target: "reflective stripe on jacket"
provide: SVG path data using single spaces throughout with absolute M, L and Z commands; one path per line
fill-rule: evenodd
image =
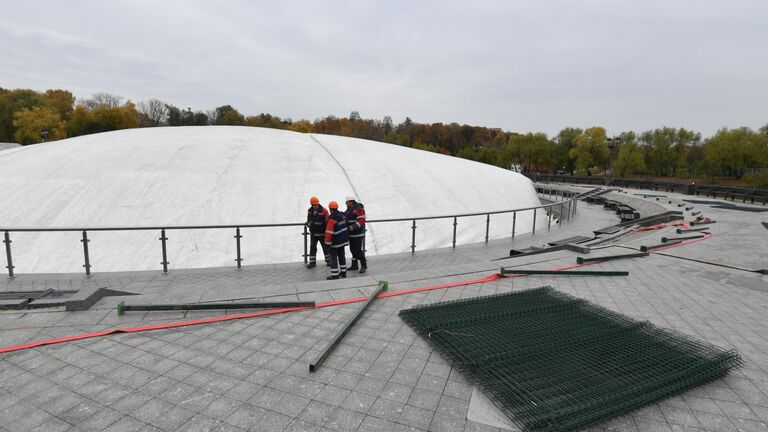
M 347 222 L 344 216 L 344 214 L 338 211 L 332 211 L 329 216 L 325 232 L 324 239 L 325 244 L 333 248 L 337 248 L 346 246 L 349 244 Z
M 363 204 L 355 201 L 352 206 L 345 211 L 345 216 L 349 226 L 349 237 L 355 238 L 360 237 L 364 237 L 366 232 L 365 222 L 367 221 Z
M 325 232 L 325 227 L 326 227 L 329 215 L 328 211 L 319 204 L 317 211 L 313 206 L 308 209 L 307 217 L 307 221 L 309 228 L 311 234 L 316 237 L 323 237 Z

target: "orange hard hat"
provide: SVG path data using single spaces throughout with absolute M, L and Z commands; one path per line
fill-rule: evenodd
M 313 196 L 313 197 L 310 198 L 310 201 L 311 205 L 316 205 L 320 203 L 318 198 Z
M 338 209 L 339 207 L 337 202 L 335 201 L 331 201 L 328 206 L 329 206 L 330 209 Z

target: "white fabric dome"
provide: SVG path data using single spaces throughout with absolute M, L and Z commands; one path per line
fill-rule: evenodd
M 531 181 L 517 173 L 480 163 L 389 144 L 353 138 L 247 127 L 212 126 L 132 129 L 85 136 L 0 152 L 0 228 L 27 227 L 73 227 L 219 225 L 304 222 L 310 196 L 318 196 L 325 207 L 333 199 L 343 206 L 344 197 L 353 193 L 364 205 L 369 219 L 405 218 L 503 210 L 540 205 Z M 92 272 L 106 271 L 160 269 L 161 253 L 159 231 L 89 232 Z M 16 273 L 47 272 L 83 272 L 81 232 L 60 233 L 11 233 Z M 218 230 L 172 230 L 167 232 L 170 269 L 235 265 L 234 229 Z M 303 260 L 302 227 L 242 229 L 243 265 Z M 366 245 L 369 255 L 410 251 L 411 222 L 371 223 Z M 418 221 L 416 249 L 451 246 L 452 219 Z M 459 219 L 457 241 L 460 245 L 485 240 L 485 216 Z M 512 215 L 492 215 L 491 238 L 503 238 L 511 235 Z M 532 213 L 526 212 L 517 215 L 517 233 L 530 232 Z

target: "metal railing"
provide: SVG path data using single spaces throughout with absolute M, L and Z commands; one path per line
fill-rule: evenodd
M 161 263 L 164 275 L 169 272 L 168 265 L 167 243 L 169 239 L 166 232 L 183 230 L 235 229 L 236 256 L 235 260 L 237 269 L 242 269 L 241 228 L 303 227 L 304 263 L 308 262 L 308 243 L 309 231 L 305 223 L 275 223 L 270 224 L 208 225 L 186 225 L 99 227 L 1 227 L 6 255 L 6 267 L 9 279 L 15 276 L 13 260 L 11 233 L 82 232 L 83 266 L 86 276 L 91 277 L 91 265 L 88 233 L 108 231 L 159 231 L 160 236 L 162 259 Z M 415 254 L 417 221 L 444 219 L 453 219 L 452 247 L 456 249 L 458 219 L 486 215 L 485 244 L 489 241 L 490 233 L 491 215 L 513 214 L 511 236 L 515 237 L 518 213 L 533 212 L 531 235 L 536 233 L 536 217 L 538 211 L 545 211 L 548 216 L 547 230 L 551 230 L 552 215 L 556 210 L 561 222 L 568 222 L 577 212 L 577 201 L 581 195 L 574 192 L 552 188 L 543 189 L 538 187 L 539 194 L 547 196 L 555 202 L 538 206 L 507 210 L 435 216 L 368 220 L 366 224 L 378 224 L 411 221 L 411 253 Z
M 744 202 L 748 200 L 752 203 L 768 204 L 768 189 L 762 188 L 748 188 L 711 184 L 680 183 L 651 180 L 620 178 L 613 178 L 611 182 L 613 187 L 625 187 L 658 191 L 675 192 L 691 195 L 711 197 L 720 197 L 734 201 L 738 198 Z M 527 174 L 528 177 L 535 181 L 542 182 L 575 183 L 591 185 L 605 185 L 605 178 L 597 176 L 579 176 L 544 174 Z

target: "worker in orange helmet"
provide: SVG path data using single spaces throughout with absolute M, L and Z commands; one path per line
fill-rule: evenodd
M 349 243 L 347 227 L 347 222 L 343 213 L 339 211 L 338 202 L 332 201 L 328 205 L 330 211 L 324 239 L 326 245 L 330 250 L 330 259 L 331 275 L 326 278 L 330 280 L 342 278 L 346 278 L 346 270 L 345 248 Z
M 358 261 L 360 262 L 359 273 L 362 274 L 367 271 L 367 261 L 364 250 L 366 230 L 366 215 L 364 207 L 362 203 L 357 202 L 355 196 L 350 195 L 346 197 L 346 204 L 347 208 L 345 212 L 349 233 L 350 251 L 352 255 L 352 261 L 349 270 L 358 270 Z
M 327 224 L 329 213 L 326 209 L 321 206 L 318 198 L 313 196 L 310 200 L 311 207 L 308 209 L 306 225 L 308 228 L 310 238 L 309 262 L 306 267 L 310 269 L 316 267 L 317 244 L 320 243 L 325 259 L 326 265 L 330 265 L 330 260 L 329 251 L 324 242 L 325 228 Z

